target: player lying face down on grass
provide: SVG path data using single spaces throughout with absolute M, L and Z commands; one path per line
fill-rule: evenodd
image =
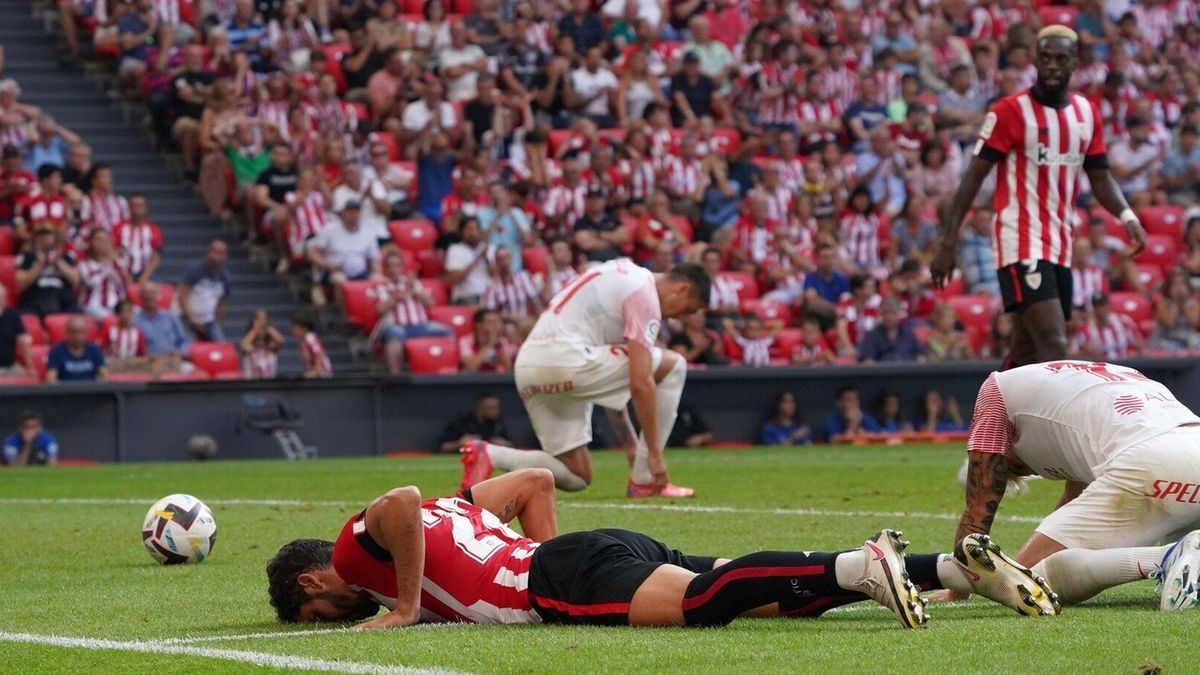
M 981 387 L 975 406 L 968 447 L 965 507 L 955 540 L 989 532 L 1010 477 L 1036 475 L 1066 483 L 1057 508 L 1041 522 L 1016 557 L 1018 563 L 1030 566 L 1060 594 L 1063 602 L 1081 602 L 1111 586 L 1152 577 L 1163 581 L 1160 607 L 1167 610 L 1196 606 L 1200 589 L 1200 493 L 1200 420 L 1164 386 L 1124 366 L 1083 361 L 1056 361 L 992 373 Z M 954 599 L 944 592 L 937 599 Z
M 952 588 L 979 593 L 1026 614 L 1053 614 L 1058 610 L 1053 594 L 1027 571 L 1014 565 L 985 537 L 964 539 L 964 565 L 948 554 L 904 555 L 899 533 L 885 528 L 857 549 L 831 553 L 764 551 L 732 559 L 682 554 L 647 536 L 623 530 L 606 529 L 557 535 L 554 477 L 548 470 L 535 468 L 515 471 L 478 484 L 454 497 L 424 500 L 415 486 L 391 490 L 349 519 L 334 542 L 300 538 L 283 546 L 267 567 L 270 599 L 281 621 L 344 621 L 368 619 L 359 628 L 403 627 L 420 622 L 531 623 L 650 626 L 722 626 L 739 617 L 814 617 L 835 606 L 872 599 L 891 609 L 905 628 L 922 627 L 927 620 L 918 588 Z M 506 527 L 515 517 L 526 536 Z M 389 611 L 375 617 L 381 604 Z

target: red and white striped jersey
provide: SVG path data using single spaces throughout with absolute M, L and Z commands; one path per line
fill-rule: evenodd
M 797 156 L 786 159 L 780 158 L 775 161 L 779 169 L 781 182 L 785 187 L 793 192 L 799 191 L 805 182 L 803 160 Z M 804 119 L 803 111 L 800 118 Z M 814 135 L 809 135 L 810 140 Z M 802 111 L 804 103 L 802 102 Z M 820 135 L 816 135 L 819 139 Z
M 177 26 L 182 22 L 181 15 L 180 0 L 153 0 L 154 9 L 160 24 L 171 26 Z
M 1030 365 L 991 374 L 981 388 L 975 405 L 968 448 L 970 452 L 1012 453 L 1036 473 L 1046 478 L 1089 483 L 1103 474 L 1108 461 L 1117 454 L 1185 424 L 1200 424 L 1200 420 L 1165 387 L 1133 369 L 1113 364 L 1066 360 Z
M 977 73 L 972 85 L 973 93 L 980 99 L 988 103 L 1000 95 L 1000 74 L 998 70 L 994 68 L 989 71 L 984 73 Z
M 823 99 L 829 100 L 836 104 L 838 110 L 844 110 L 858 97 L 859 87 L 858 73 L 843 65 L 837 69 L 828 68 L 823 71 L 821 77 L 822 88 L 821 95 Z
M 123 328 L 113 323 L 103 334 L 102 346 L 106 357 L 121 359 L 141 356 L 146 353 L 145 337 L 135 325 Z
M 1155 49 L 1159 49 L 1168 36 L 1174 32 L 1175 26 L 1175 18 L 1171 9 L 1167 3 L 1157 4 L 1151 8 L 1139 3 L 1132 6 L 1130 10 L 1134 15 L 1137 21 L 1137 30 L 1142 39 Z
M 743 365 L 754 367 L 764 367 L 770 365 L 770 357 L 769 350 L 776 339 L 770 335 L 754 339 L 750 339 L 735 333 L 732 338 L 742 351 L 742 361 Z
M 890 71 L 878 69 L 873 72 L 873 76 L 877 83 L 879 88 L 879 93 L 878 104 L 886 106 L 891 102 L 901 99 L 901 90 L 900 85 L 902 74 L 899 70 L 894 69 Z
M 531 606 L 527 591 L 529 571 L 538 544 L 514 532 L 491 513 L 460 498 L 442 498 L 424 501 L 420 507 L 424 539 L 424 561 L 420 600 L 420 621 L 426 622 L 503 623 L 541 623 L 541 618 Z M 390 610 L 396 606 L 396 573 L 392 556 L 366 531 L 366 511 L 349 518 L 335 542 L 332 557 L 333 568 L 340 578 L 354 588 L 365 592 Z
M 489 206 L 489 201 L 487 195 L 482 193 L 478 193 L 472 196 L 469 200 L 465 200 L 456 192 L 452 192 L 442 199 L 441 210 L 442 215 L 453 213 L 460 213 L 465 216 L 477 217 L 482 209 Z
M 876 325 L 880 308 L 882 303 L 882 296 L 878 293 L 873 295 L 861 306 L 857 305 L 849 294 L 845 294 L 839 301 L 837 308 L 838 319 L 845 322 L 850 340 L 855 344 Z
M 1082 65 L 1073 72 L 1072 79 L 1072 83 L 1073 87 L 1087 93 L 1097 91 L 1103 84 L 1109 73 L 1109 69 L 1108 64 L 1102 61 L 1095 61 L 1093 63 Z
M 126 270 L 115 260 L 102 261 L 86 259 L 79 262 L 78 267 L 80 278 L 80 305 L 87 310 L 106 311 L 111 312 L 119 301 L 127 298 L 126 287 L 130 281 Z
M 1017 89 L 1021 91 L 1029 89 L 1036 83 L 1037 75 L 1036 67 L 1032 64 L 1028 64 L 1021 70 L 1017 74 Z
M 302 197 L 297 191 L 288 192 L 285 197 L 285 205 L 294 208 L 287 226 L 287 238 L 292 260 L 303 260 L 306 255 L 306 241 L 322 232 L 327 225 L 325 208 L 326 200 L 322 193 L 314 190 Z
M 572 232 L 575 221 L 582 217 L 585 211 L 587 188 L 581 184 L 573 188 L 563 185 L 554 186 L 548 192 L 545 199 L 543 211 L 548 221 L 554 221 L 560 218 L 562 223 L 554 234 L 563 234 Z
M 289 119 L 291 105 L 289 100 L 265 100 L 258 104 L 256 114 L 257 119 L 261 122 L 277 129 L 284 141 L 292 141 Z
M 338 135 L 348 133 L 357 128 L 358 122 L 358 110 L 353 106 L 336 98 L 305 105 L 306 110 L 309 117 L 320 132 L 327 135 Z
M 1095 316 L 1081 328 L 1081 334 L 1085 344 L 1098 348 L 1107 360 L 1123 359 L 1135 355 L 1135 348 L 1142 342 L 1142 334 L 1136 323 L 1126 315 L 1110 311 L 1107 322 L 1100 322 Z
M 533 316 L 540 290 L 527 270 L 517 270 L 512 272 L 507 279 L 492 277 L 484 291 L 481 302 L 483 307 L 499 311 L 503 314 L 516 317 Z
M 21 214 L 25 222 L 31 227 L 41 223 L 47 223 L 60 232 L 64 230 L 69 214 L 65 196 L 61 194 L 50 196 L 38 193 L 27 198 L 21 210 Z
M 874 213 L 863 214 L 848 210 L 840 219 L 840 241 L 854 263 L 863 268 L 872 268 L 880 265 L 880 232 L 882 224 L 880 216 Z
M 749 260 L 757 265 L 764 264 L 775 249 L 775 236 L 774 231 L 778 225 L 778 221 L 768 218 L 764 222 L 756 224 L 750 216 L 744 216 L 737 222 L 734 235 L 735 245 L 737 249 L 746 254 Z
M 756 191 L 764 197 L 766 201 L 767 218 L 780 223 L 786 222 L 789 217 L 794 193 L 785 185 L 781 184 L 773 190 L 769 190 L 764 186 L 760 186 Z
M 686 198 L 691 196 L 706 182 L 701 162 L 697 159 L 689 160 L 674 156 L 670 156 L 665 161 L 661 184 L 672 198 Z
M 1109 292 L 1108 281 L 1105 270 L 1094 264 L 1089 264 L 1082 268 L 1071 268 L 1073 281 L 1072 290 L 1072 304 L 1076 306 L 1091 307 L 1092 299 L 1095 295 Z
M 102 195 L 93 193 L 84 195 L 80 204 L 79 215 L 80 225 L 89 230 L 99 228 L 112 232 L 117 224 L 129 218 L 129 207 L 127 199 L 121 195 L 112 194 Z
M 1001 99 L 985 118 L 974 153 L 997 161 L 997 173 L 994 206 L 996 212 L 994 238 L 998 268 L 1022 261 L 1044 260 L 1068 267 L 1071 259 L 1070 218 L 1075 200 L 1079 173 L 1088 158 L 1099 158 L 1106 155 L 1101 119 L 1095 104 L 1077 93 L 1068 93 L 1068 104 L 1060 110 L 1038 103 L 1028 91 Z
M 397 299 L 396 303 L 386 315 L 385 322 L 396 326 L 422 325 L 430 322 L 423 298 L 428 299 L 428 295 L 422 284 L 407 276 L 403 276 L 398 280 L 385 279 L 368 289 L 367 296 L 375 303 L 383 302 L 393 298 Z
M 797 116 L 800 123 L 810 122 L 815 123 L 825 123 L 838 119 L 841 115 L 841 109 L 836 101 L 829 99 L 820 101 L 800 100 L 797 110 Z M 834 141 L 838 138 L 832 131 L 810 133 L 803 136 L 802 140 L 805 145 L 812 145 L 824 141 Z M 802 184 L 803 180 L 802 167 L 797 177 Z
M 787 93 L 770 100 L 762 100 L 759 109 L 758 124 L 795 124 L 796 118 L 797 94 Z M 774 62 L 768 62 L 763 65 L 762 71 L 758 74 L 760 91 L 791 84 L 802 87 L 804 83 L 804 75 L 802 70 L 796 63 L 783 68 Z
M 507 368 L 501 364 L 498 355 L 501 353 L 507 356 L 510 363 L 516 357 L 518 349 L 507 337 L 500 337 L 494 347 L 490 348 L 485 358 L 477 370 L 488 372 L 507 372 Z M 482 348 L 477 342 L 474 335 L 463 335 L 458 341 L 460 359 L 475 356 Z
M 0 148 L 9 145 L 19 148 L 23 148 L 30 138 L 28 126 L 28 121 L 22 121 L 16 124 L 0 124 Z
M 278 356 L 276 352 L 261 346 L 257 346 L 247 352 L 243 356 L 242 368 L 244 376 L 250 379 L 273 379 L 277 376 Z
M 664 128 L 656 131 L 652 130 L 649 133 L 650 150 L 649 157 L 652 162 L 658 163 L 658 168 L 661 169 L 666 157 L 672 154 L 675 148 L 675 141 L 671 133 L 670 129 Z
M 737 311 L 740 305 L 739 288 L 739 283 L 732 278 L 718 273 L 712 280 L 709 309 L 713 311 Z
M 299 344 L 303 367 L 305 371 L 315 371 L 317 377 L 326 378 L 332 377 L 332 368 L 330 360 L 319 337 L 315 332 L 307 331 Z
M 630 200 L 640 202 L 646 202 L 655 190 L 657 179 L 657 173 L 652 163 L 646 159 L 632 160 L 627 159 L 621 161 L 618 165 L 625 193 Z
M 161 252 L 163 245 L 163 237 L 160 229 L 156 224 L 146 221 L 138 225 L 134 225 L 127 221 L 122 221 L 116 225 L 113 231 L 114 244 L 122 251 L 122 263 L 133 277 L 139 277 L 150 262 L 155 252 Z

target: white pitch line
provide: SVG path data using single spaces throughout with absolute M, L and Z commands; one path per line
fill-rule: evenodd
M 211 642 L 238 641 L 256 639 L 267 639 L 321 635 L 357 632 L 348 627 L 317 629 L 299 630 L 266 631 L 251 633 L 174 638 L 155 640 L 155 644 L 167 644 L 184 645 Z M 426 623 L 405 627 L 404 631 L 454 628 L 468 626 L 472 624 L 460 623 Z
M 568 501 L 559 503 L 559 507 L 585 509 L 637 511 L 662 511 L 669 512 L 820 517 L 926 519 L 957 521 L 961 515 L 957 513 L 839 510 L 791 508 L 755 508 L 674 504 L 584 502 Z M 0 498 L 0 504 L 69 505 L 145 505 L 154 503 L 152 499 L 100 498 Z M 306 507 L 339 507 L 360 506 L 365 502 L 339 501 L 318 501 L 271 499 L 247 499 L 232 498 L 204 500 L 208 504 L 218 506 L 283 506 Z M 1001 518 L 1007 521 L 1025 523 L 1039 523 L 1044 519 L 1038 516 L 1006 515 Z
M 245 663 L 257 666 L 282 669 L 379 675 L 410 675 L 431 673 L 449 673 L 453 671 L 404 667 L 361 662 L 330 660 L 262 652 L 166 644 L 143 641 L 122 641 L 0 631 L 0 642 L 33 644 L 98 651 L 125 651 L 146 653 L 191 656 Z

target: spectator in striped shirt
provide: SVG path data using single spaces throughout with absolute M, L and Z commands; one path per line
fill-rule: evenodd
M 132 280 L 140 283 L 148 281 L 160 266 L 163 237 L 159 227 L 146 219 L 149 209 L 147 199 L 140 193 L 134 193 L 129 196 L 129 220 L 118 223 L 113 232 L 113 239 L 120 252 L 121 262 L 128 272 Z
M 85 312 L 98 319 L 111 315 L 119 302 L 127 298 L 127 285 L 131 282 L 128 272 L 120 261 L 110 233 L 105 230 L 93 230 L 89 238 L 88 257 L 79 263 L 80 289 L 79 303 Z
M 0 224 L 11 225 L 22 205 L 36 184 L 37 180 L 36 176 L 22 167 L 20 150 L 13 145 L 5 144 L 0 155 Z M 0 137 L 3 130 L 3 115 L 0 113 Z
M 79 225 L 81 230 L 86 231 L 96 228 L 112 231 L 118 223 L 128 219 L 130 214 L 130 207 L 127 199 L 115 193 L 113 174 L 110 166 L 105 163 L 96 163 L 91 170 L 89 178 L 90 188 L 87 194 L 83 196 L 79 205 Z
M 836 361 L 836 355 L 829 345 L 820 329 L 819 323 L 812 319 L 805 319 L 801 325 L 801 340 L 793 349 L 790 360 L 793 365 L 833 365 Z
M 723 321 L 725 332 L 742 351 L 742 364 L 751 367 L 765 367 L 770 365 L 770 349 L 774 344 L 778 334 L 782 328 L 782 323 L 776 320 L 766 323 L 756 316 L 751 315 L 744 320 L 740 332 L 732 319 L 727 319 Z
M 253 314 L 245 333 L 239 344 L 239 349 L 242 355 L 242 374 L 248 379 L 274 379 L 277 375 L 278 354 L 282 349 L 284 342 L 282 334 L 271 325 L 269 316 L 266 310 L 260 309 Z
M 390 250 L 383 258 L 384 278 L 368 291 L 368 297 L 374 300 L 376 310 L 381 318 L 379 325 L 379 334 L 384 346 L 384 354 L 389 374 L 396 375 L 403 373 L 404 359 L 404 344 L 407 339 L 425 337 L 449 337 L 453 332 L 445 326 L 429 320 L 427 309 L 434 304 L 429 294 L 417 280 L 405 274 L 403 258 L 397 250 Z
M 518 323 L 523 319 L 534 317 L 542 310 L 543 305 L 537 286 L 527 270 L 513 270 L 513 254 L 508 248 L 500 247 L 495 250 L 494 259 L 491 269 L 491 277 L 483 293 L 482 306 L 486 308 L 499 311 L 506 322 Z
M 319 337 L 313 330 L 314 322 L 309 312 L 300 309 L 292 318 L 291 333 L 298 344 L 302 363 L 302 377 L 307 379 L 332 377 L 332 367 L 328 356 Z
M 146 359 L 146 346 L 145 335 L 133 324 L 134 308 L 132 302 L 126 299 L 117 303 L 114 312 L 115 321 L 102 331 L 100 343 L 106 357 L 110 370 L 114 372 L 131 372 L 139 370 L 148 363 Z
M 1083 345 L 1080 352 L 1089 359 L 1111 361 L 1128 358 L 1139 354 L 1143 343 L 1143 337 L 1137 324 L 1127 315 L 1113 312 L 1107 295 L 1097 294 L 1091 299 L 1092 311 L 1087 321 L 1082 327 Z

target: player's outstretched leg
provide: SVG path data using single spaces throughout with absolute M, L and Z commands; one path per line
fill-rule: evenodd
M 580 491 L 587 487 L 589 481 L 575 474 L 560 460 L 542 451 L 520 450 L 492 444 L 479 440 L 466 442 L 460 449 L 460 457 L 464 470 L 459 489 L 466 489 L 487 479 L 497 469 L 509 471 L 525 468 L 547 468 L 554 475 L 556 488 L 566 491 Z
M 1169 547 L 1158 566 L 1157 572 L 1162 582 L 1160 608 L 1168 611 L 1192 608 L 1200 604 L 1200 530 L 1194 530 Z
M 976 593 L 1025 615 L 1055 615 L 1060 611 L 1059 600 L 1044 578 L 1012 560 L 986 534 L 970 534 L 959 543 L 955 556 L 968 577 L 971 588 Z

